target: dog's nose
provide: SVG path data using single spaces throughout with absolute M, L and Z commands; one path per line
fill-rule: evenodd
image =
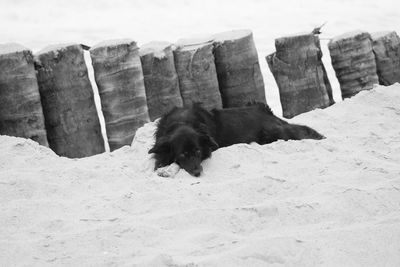
M 199 177 L 201 174 L 202 170 L 202 166 L 200 166 L 200 167 L 196 169 L 193 171 L 193 175 L 196 177 Z

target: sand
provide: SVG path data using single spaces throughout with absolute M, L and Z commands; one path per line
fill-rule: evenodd
M 240 144 L 215 151 L 211 159 L 204 161 L 204 174 L 196 179 L 181 169 L 174 178 L 160 178 L 152 170 L 154 162 L 146 152 L 153 142 L 154 123 L 150 123 L 139 129 L 131 147 L 126 146 L 114 152 L 77 160 L 59 157 L 50 150 L 26 139 L 4 136 L 0 136 L 0 247 L 0 265 L 5 266 L 400 266 L 400 84 L 389 87 L 377 87 L 324 110 L 317 110 L 295 117 L 291 122 L 307 124 L 327 136 L 326 140 L 279 141 L 268 145 Z
M 211 159 L 204 163 L 204 175 L 197 179 L 181 170 L 173 179 L 159 177 L 151 171 L 153 162 L 146 153 L 153 140 L 154 123 L 148 124 L 139 130 L 133 146 L 86 159 L 72 160 L 63 158 L 29 140 L 0 136 L 0 266 L 271 266 L 400 266 L 400 119 L 400 85 L 363 93 L 323 111 L 316 111 L 301 115 L 291 120 L 314 127 L 327 136 L 327 140 L 278 142 L 270 145 L 237 145 L 216 151 Z M 155 40 L 170 42 L 227 31 L 246 28 L 253 32 L 266 87 L 267 100 L 276 114 L 281 114 L 278 89 L 265 61 L 265 56 L 273 52 L 275 38 L 311 30 L 327 21 L 320 36 L 324 62 L 333 90 L 335 101 L 340 102 L 340 88 L 331 64 L 327 44 L 332 37 L 357 29 L 370 32 L 400 30 L 399 1 L 387 0 L 318 1 L 276 0 L 266 1 L 252 0 L 188 1 L 184 0 L 92 1 L 53 1 L 3 0 L 0 4 L 0 43 L 19 42 L 35 52 L 53 43 L 81 43 L 89 45 L 126 36 L 138 41 L 138 45 Z M 89 53 L 85 51 L 92 86 L 96 91 Z

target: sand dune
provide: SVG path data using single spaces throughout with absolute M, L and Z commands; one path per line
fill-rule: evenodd
M 154 122 L 140 129 L 131 147 L 127 146 L 114 152 L 77 160 L 59 157 L 49 150 L 32 141 L 14 137 L 0 136 L 0 257 L 2 266 L 273 266 L 400 266 L 400 84 L 389 87 L 379 87 L 326 109 L 313 111 L 296 117 L 292 122 L 308 124 L 327 136 L 326 140 L 279 141 L 268 145 L 240 144 L 217 150 L 211 159 L 204 162 L 204 176 L 194 178 L 182 170 L 172 179 L 158 177 L 152 170 L 154 162 L 146 152 L 153 142 Z

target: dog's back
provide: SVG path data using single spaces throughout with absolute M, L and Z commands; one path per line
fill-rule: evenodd
M 189 107 L 176 107 L 162 117 L 160 120 L 155 134 L 156 140 L 166 135 L 181 125 L 185 125 L 193 127 L 194 129 L 198 129 L 204 127 L 203 125 L 207 126 L 208 131 L 210 131 L 210 135 L 215 136 L 215 128 L 214 121 L 211 114 L 200 106 L 201 105 L 196 103 Z
M 252 103 L 245 107 L 224 109 L 218 110 L 216 109 L 212 111 L 216 127 L 216 140 L 219 146 L 223 147 L 239 143 L 247 143 L 256 142 L 260 144 L 267 144 L 281 139 L 286 140 L 292 139 L 296 140 L 303 139 L 320 139 L 324 137 L 307 126 L 291 124 L 275 116 L 267 104 L 259 103 Z

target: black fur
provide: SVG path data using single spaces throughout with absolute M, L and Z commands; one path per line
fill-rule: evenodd
M 216 110 L 215 108 L 212 112 L 216 126 L 216 140 L 220 148 L 239 143 L 247 143 L 256 142 L 260 144 L 267 144 L 279 140 L 290 140 L 313 139 L 323 139 L 323 136 L 311 128 L 306 126 L 301 125 L 291 124 L 275 116 L 270 108 L 267 104 L 259 103 L 251 103 L 244 107 Z
M 199 104 L 195 104 L 189 108 L 175 108 L 161 118 L 159 122 L 155 135 L 156 143 L 149 153 L 155 153 L 155 169 L 171 164 L 175 162 L 192 175 L 199 176 L 202 170 L 201 163 L 203 160 L 211 156 L 211 152 L 217 149 L 218 145 L 215 141 L 215 126 L 212 115 L 207 111 L 201 108 Z
M 156 142 L 154 146 L 150 149 L 149 153 L 153 153 L 156 161 L 155 169 L 171 164 L 175 162 L 192 175 L 199 176 L 202 170 L 201 163 L 203 160 L 211 156 L 211 152 L 215 150 L 219 147 L 224 147 L 239 143 L 247 143 L 256 142 L 260 144 L 267 144 L 276 141 L 280 139 L 284 140 L 317 139 L 324 139 L 322 135 L 307 126 L 291 124 L 275 116 L 267 104 L 259 103 L 250 103 L 245 107 L 214 110 L 209 112 L 202 108 L 199 104 L 195 104 L 191 107 L 179 108 L 175 108 L 161 118 L 158 124 L 155 136 Z

